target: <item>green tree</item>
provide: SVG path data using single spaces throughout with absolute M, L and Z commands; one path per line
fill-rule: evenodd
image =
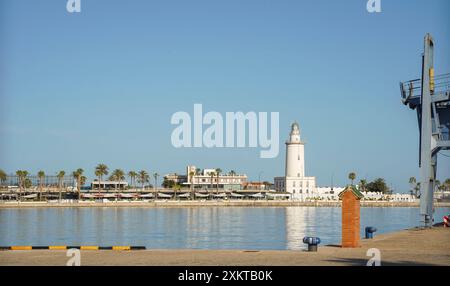
M 59 202 L 61 202 L 62 196 L 62 191 L 63 183 L 65 175 L 65 171 L 62 170 L 57 173 L 58 182 L 59 196 Z
M 32 186 L 32 182 L 30 178 L 25 178 L 24 182 L 25 188 L 30 188 Z
M 213 179 L 215 175 L 215 172 L 208 172 L 209 177 L 210 175 L 211 184 L 210 188 L 213 189 Z
M 218 195 L 219 189 L 219 177 L 222 171 L 220 168 L 216 168 L 215 170 L 216 178 L 216 192 Z
M 112 178 L 113 180 L 118 182 L 119 183 L 124 180 L 125 180 L 125 172 L 123 170 L 119 169 L 115 169 L 112 173 Z M 118 184 L 115 184 L 115 190 L 117 193 L 118 185 Z
M 77 192 L 78 200 L 82 199 L 81 198 L 81 186 L 84 185 L 83 178 L 83 176 L 85 181 L 85 177 L 83 175 L 84 171 L 82 168 L 78 168 L 78 169 L 72 172 L 73 177 L 76 179 L 77 183 Z
M 353 183 L 356 178 L 356 173 L 354 172 L 350 172 L 348 175 L 348 177 L 351 181 L 351 185 L 353 185 Z
M 17 170 L 16 173 L 16 175 L 18 179 L 19 191 L 18 198 L 19 202 L 21 199 L 21 195 L 24 190 L 24 188 L 26 188 L 25 182 L 28 175 L 28 172 L 25 170 Z
M 156 171 L 153 175 L 154 180 L 155 182 L 154 189 L 156 197 L 157 199 L 157 184 L 158 186 L 157 181 L 159 176 L 160 176 Z
M 100 191 L 101 184 L 103 177 L 104 176 L 108 175 L 109 171 L 109 169 L 105 164 L 101 163 L 97 165 L 95 170 L 95 174 L 98 178 L 99 182 L 98 190 Z
M 450 178 L 445 180 L 443 186 L 444 184 L 445 189 L 444 187 L 445 191 L 450 191 Z
M 389 188 L 386 183 L 384 179 L 380 178 L 378 178 L 373 181 L 367 184 L 367 188 L 366 186 L 368 192 L 379 192 L 383 194 L 387 194 L 390 192 Z
M 409 182 L 411 189 L 410 188 L 410 193 L 412 196 L 416 195 L 416 191 L 415 191 L 417 186 L 417 182 L 415 177 L 411 177 L 409 178 Z
M 45 176 L 45 172 L 43 170 L 39 170 L 37 174 L 39 182 L 39 201 L 43 200 L 42 199 L 42 195 L 43 183 Z
M 194 189 L 193 181 L 194 177 L 196 174 L 196 172 L 193 171 L 189 172 L 190 182 L 191 195 L 190 196 L 192 200 L 194 197 L 194 193 L 193 189 Z
M 139 171 L 138 175 L 137 179 L 138 177 L 138 181 L 141 185 L 143 191 L 144 189 L 144 187 L 145 183 L 149 182 L 149 178 L 150 178 L 148 174 L 145 170 L 140 170 L 142 171 Z
M 138 174 L 136 173 L 138 172 L 133 171 L 129 171 L 128 174 L 128 176 L 130 179 L 131 186 L 134 188 L 135 180 Z
M 174 188 L 172 187 L 176 184 L 174 180 L 169 180 L 166 178 L 165 177 L 162 184 L 164 188 Z
M 6 172 L 1 169 L 0 170 L 0 185 L 2 185 L 6 182 L 7 178 L 7 176 Z
M 365 179 L 361 179 L 359 183 L 359 188 L 362 192 L 366 192 L 367 182 L 367 180 Z
M 441 184 L 440 180 L 435 180 L 434 187 L 435 188 L 434 191 L 437 192 L 440 190 Z

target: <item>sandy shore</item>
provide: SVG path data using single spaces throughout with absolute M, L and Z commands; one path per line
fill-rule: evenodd
M 214 206 L 229 207 L 279 207 L 300 206 L 323 207 L 341 207 L 341 202 L 310 202 L 288 201 L 262 200 L 258 201 L 244 200 L 214 201 L 181 201 L 168 200 L 164 201 L 151 201 L 147 202 L 133 201 L 135 202 L 126 201 L 108 202 L 104 203 L 84 201 L 83 202 L 61 203 L 37 202 L 0 202 L 0 208 L 45 207 L 210 207 Z M 418 207 L 420 203 L 398 202 L 367 201 L 365 202 L 361 202 L 361 207 Z M 435 203 L 435 207 L 450 207 L 450 202 L 442 202 L 440 203 Z
M 450 266 L 450 245 L 448 241 L 450 234 L 450 228 L 435 227 L 431 229 L 412 229 L 389 234 L 377 235 L 373 240 L 363 240 L 361 248 L 351 249 L 343 249 L 337 246 L 325 246 L 319 247 L 319 251 L 315 253 L 303 251 L 256 251 L 234 250 L 152 250 L 130 251 L 81 251 L 81 265 L 148 265 L 153 266 L 157 265 L 168 266 L 212 266 L 216 265 L 223 266 L 274 266 L 331 265 L 336 266 L 365 265 L 370 257 L 366 256 L 367 250 L 371 248 L 378 248 L 381 253 L 381 264 L 386 266 L 407 265 L 443 265 Z M 0 265 L 65 265 L 68 259 L 66 251 L 50 250 L 27 250 L 23 251 L 0 251 Z

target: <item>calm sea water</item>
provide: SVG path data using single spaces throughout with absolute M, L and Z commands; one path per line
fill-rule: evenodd
M 156 249 L 179 249 L 183 248 L 200 249 L 303 249 L 302 237 L 307 236 L 318 236 L 326 244 L 340 243 L 341 227 L 341 209 L 330 207 L 267 207 L 262 208 L 202 207 L 200 208 L 41 208 L 19 209 L 0 209 L 0 246 L 17 245 L 99 245 L 103 246 L 120 245 L 141 245 Z M 378 228 L 377 234 L 391 232 L 420 225 L 419 208 L 361 208 L 361 236 L 365 226 L 374 226 Z M 437 208 L 436 213 L 436 221 L 442 221 L 443 215 L 450 213 L 450 208 Z

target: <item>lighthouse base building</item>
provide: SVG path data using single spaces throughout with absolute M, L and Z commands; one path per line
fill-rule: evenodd
M 291 130 L 289 138 L 286 142 L 286 154 L 285 177 L 274 177 L 274 187 L 277 192 L 283 192 L 291 194 L 291 200 L 307 201 L 313 199 L 316 194 L 316 181 L 315 177 L 309 177 L 305 176 L 305 171 L 304 148 L 305 143 L 301 141 L 299 125 L 296 122 L 291 125 Z

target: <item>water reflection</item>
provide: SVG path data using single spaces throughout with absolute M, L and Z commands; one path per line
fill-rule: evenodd
M 301 249 L 305 247 L 302 242 L 303 236 L 319 236 L 324 244 L 340 243 L 341 227 L 341 208 L 289 207 L 285 208 L 269 207 L 256 208 L 222 207 L 204 207 L 202 208 L 54 208 L 0 209 L 0 245 L 141 245 L 157 249 L 180 249 L 184 248 L 205 249 Z M 419 225 L 419 208 L 361 208 L 361 235 L 365 226 L 371 225 L 377 227 L 380 233 L 398 230 Z M 450 208 L 437 208 L 436 217 L 440 218 L 450 212 Z

